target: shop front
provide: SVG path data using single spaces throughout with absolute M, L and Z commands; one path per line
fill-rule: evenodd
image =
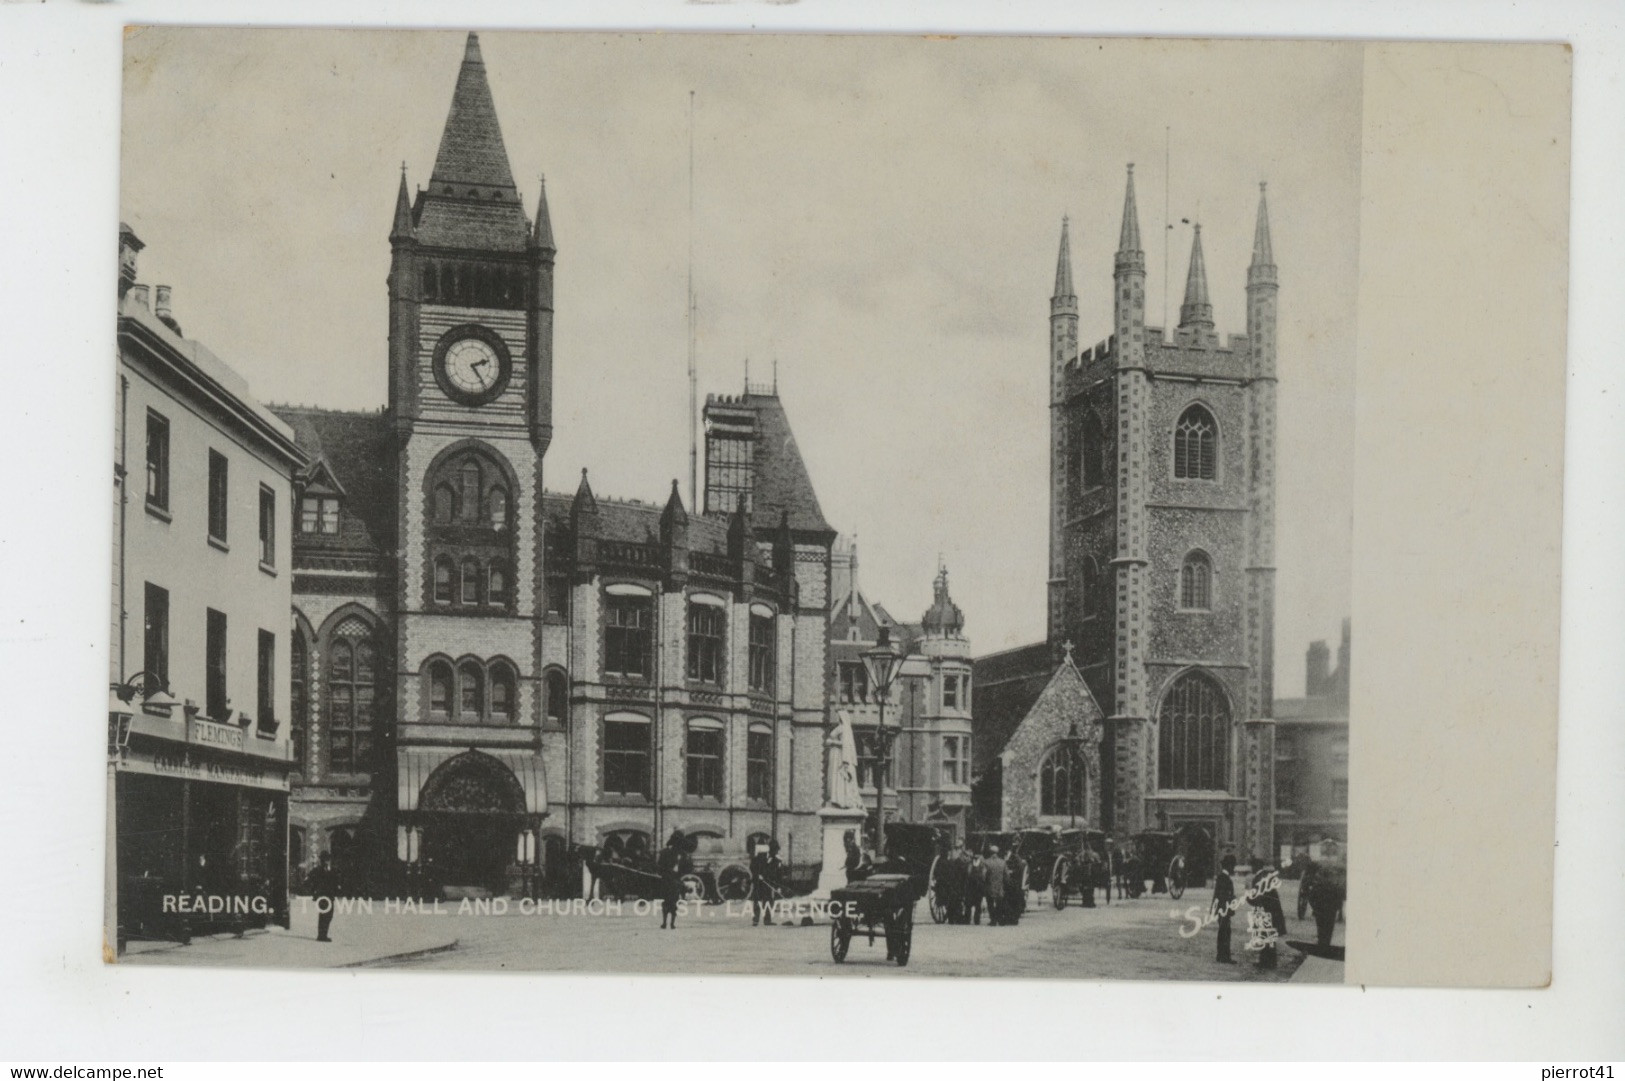
M 195 718 L 185 723 L 185 742 L 142 735 L 138 724 L 115 766 L 115 830 L 119 941 L 152 937 L 186 942 L 196 935 L 288 924 L 287 863 L 288 764 L 269 746 L 264 751 L 240 739 L 243 731 Z

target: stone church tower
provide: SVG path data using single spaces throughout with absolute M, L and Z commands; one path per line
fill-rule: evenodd
M 1135 196 L 1131 165 L 1112 280 L 1113 326 L 1108 339 L 1080 351 L 1067 222 L 1063 221 L 1050 322 L 1051 512 L 1048 635 L 1052 665 L 1071 641 L 1084 680 L 1108 717 L 1101 747 L 1104 825 L 1121 835 L 1144 829 L 1180 829 L 1197 853 L 1270 854 L 1273 812 L 1272 685 L 1274 570 L 1276 275 L 1262 186 L 1247 284 L 1247 333 L 1222 339 L 1215 330 L 1199 224 L 1196 228 L 1178 326 L 1171 331 L 1145 325 L 1145 266 Z

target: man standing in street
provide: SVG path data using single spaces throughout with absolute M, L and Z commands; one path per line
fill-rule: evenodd
M 983 873 L 990 926 L 997 926 L 1007 923 L 1007 903 L 1006 895 L 1008 880 L 1008 867 L 1002 855 L 999 846 L 990 846 L 983 865 Z
M 1006 861 L 1007 871 L 1006 898 L 1007 902 L 1005 907 L 1007 918 L 1006 923 L 1013 926 L 1018 924 L 1026 906 L 1026 865 L 1019 853 L 1019 848 L 1013 847 Z
M 1251 880 L 1248 903 L 1258 909 L 1263 918 L 1259 932 L 1255 937 L 1260 943 L 1258 965 L 1260 969 L 1274 969 L 1278 962 L 1278 943 L 1286 932 L 1286 919 L 1279 893 L 1279 872 L 1264 856 L 1255 856 L 1252 861 L 1255 871 Z
M 332 868 L 330 853 L 325 851 L 320 854 L 319 865 L 308 875 L 307 884 L 318 912 L 317 927 L 317 942 L 331 942 L 329 931 L 333 919 L 336 888 L 336 877 Z
M 1217 963 L 1235 964 L 1231 952 L 1232 915 L 1235 908 L 1235 891 L 1231 876 L 1235 866 L 1235 856 L 1226 854 L 1221 861 L 1220 870 L 1215 880 L 1211 911 L 1217 915 Z
M 763 923 L 772 927 L 772 905 L 782 893 L 782 863 L 778 856 L 779 844 L 776 840 L 770 840 L 764 850 L 759 850 L 752 856 L 750 869 L 752 882 L 753 926 Z

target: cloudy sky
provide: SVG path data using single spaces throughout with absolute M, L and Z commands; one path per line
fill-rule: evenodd
M 1136 162 L 1152 324 L 1163 310 L 1163 237 L 1169 238 L 1170 307 L 1176 318 L 1193 220 L 1200 219 L 1219 333 L 1240 333 L 1258 181 L 1267 178 L 1281 286 L 1277 693 L 1301 692 L 1303 650 L 1312 638 L 1333 638 L 1348 607 L 1360 132 L 1359 45 L 1058 39 L 603 36 L 483 32 L 481 43 L 511 162 L 530 212 L 544 172 L 557 244 L 555 438 L 546 462 L 551 486 L 568 489 L 583 465 L 601 494 L 657 500 L 688 469 L 686 280 L 692 232 L 701 396 L 770 378 L 772 366 L 828 519 L 859 542 L 864 588 L 903 619 L 923 612 L 940 552 L 978 654 L 1041 638 L 1047 565 L 1047 318 L 1061 216 L 1069 213 L 1083 342 L 1105 338 L 1125 163 Z M 176 317 L 272 401 L 374 409 L 385 402 L 387 235 L 402 161 L 414 186 L 427 182 L 463 50 L 463 33 L 148 29 L 127 38 L 121 212 L 147 243 L 141 279 L 174 286 Z M 696 93 L 694 217 L 689 217 L 689 91 Z

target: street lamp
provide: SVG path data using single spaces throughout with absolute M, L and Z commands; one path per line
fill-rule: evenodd
M 1076 827 L 1078 799 L 1078 772 L 1081 767 L 1080 750 L 1085 741 L 1078 724 L 1076 717 L 1070 721 L 1068 732 L 1060 741 L 1067 747 L 1068 779 L 1066 796 L 1072 827 Z
M 875 743 L 875 781 L 877 808 L 876 833 L 876 856 L 883 859 L 885 855 L 884 786 L 889 757 L 888 733 L 885 724 L 885 708 L 889 691 L 903 664 L 903 655 L 894 648 L 890 641 L 889 626 L 880 626 L 875 647 L 860 654 L 871 686 L 874 690 L 879 711 Z
M 109 759 L 117 759 L 128 745 L 131 725 L 134 714 L 133 701 L 147 680 L 158 681 L 161 677 L 142 670 L 121 683 L 110 683 L 108 742 Z M 165 712 L 178 703 L 161 683 L 157 689 L 143 696 L 143 708 Z

